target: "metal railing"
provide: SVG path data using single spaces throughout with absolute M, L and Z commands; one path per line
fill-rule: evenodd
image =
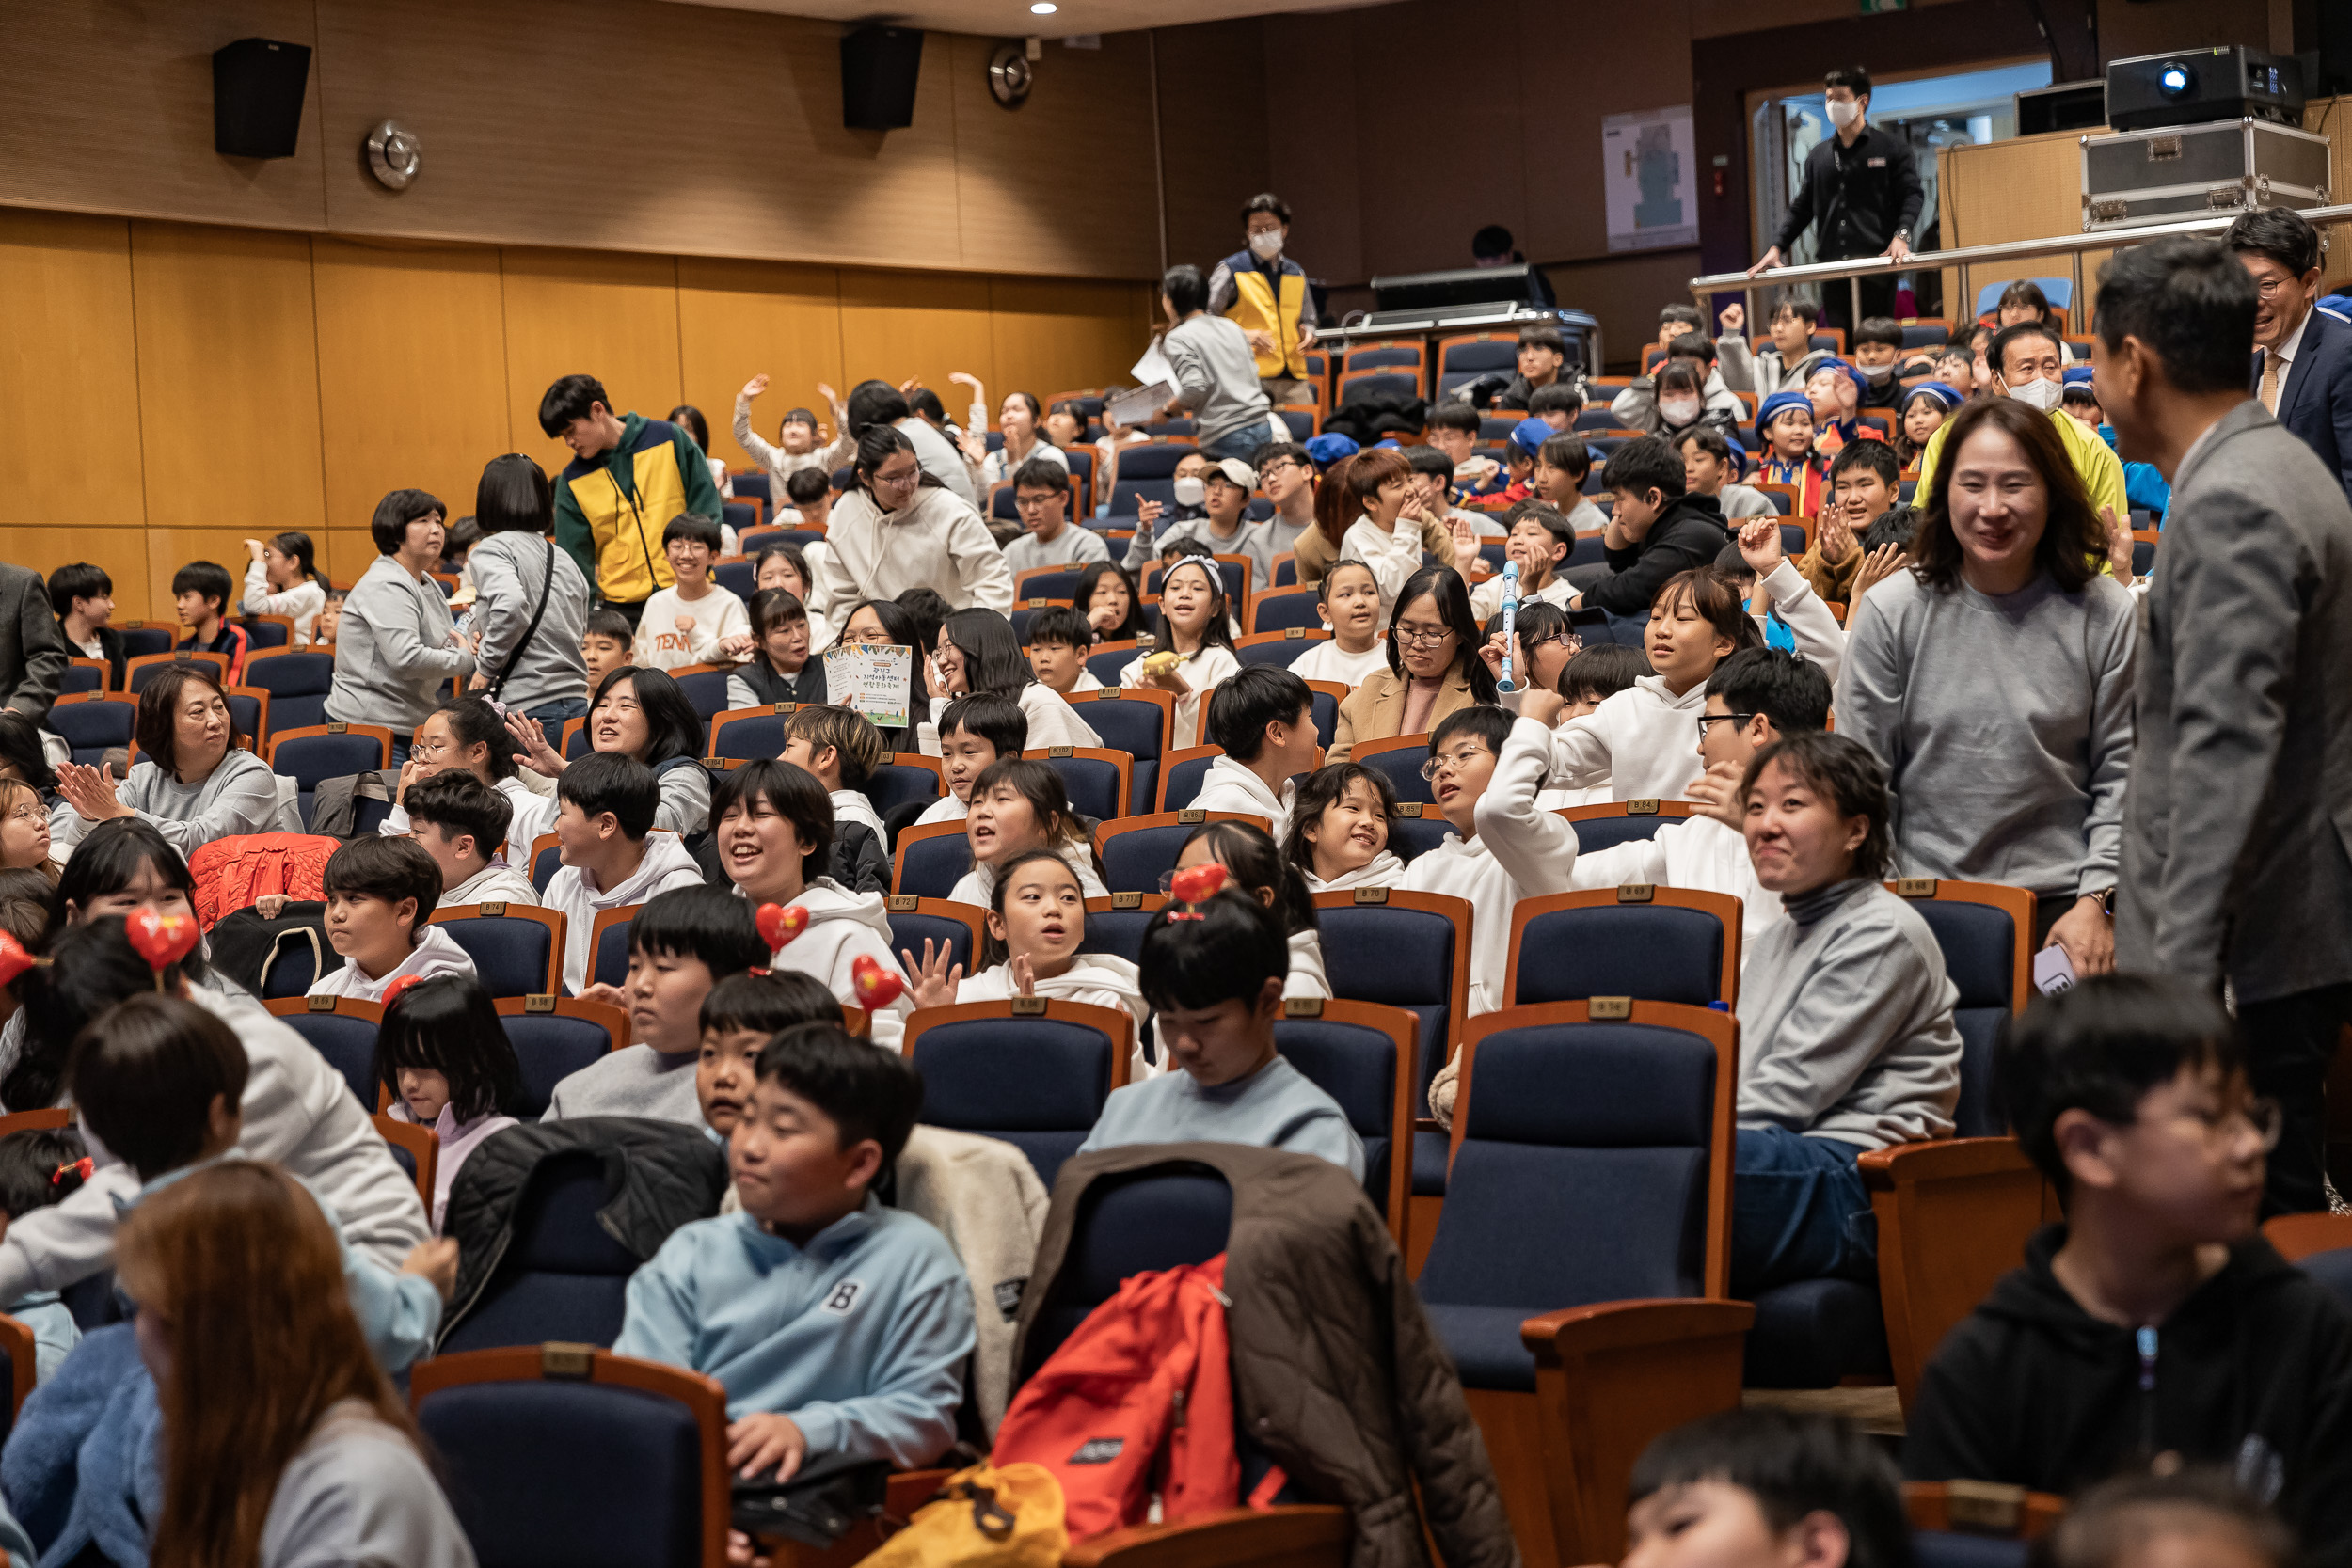
M 1776 267 L 1753 277 L 1739 272 L 1692 277 L 1689 287 L 1701 312 L 1712 319 L 1711 295 L 1734 291 L 1742 293 L 1750 336 L 1763 324 L 1754 306 L 1756 290 L 1848 279 L 1854 323 L 1862 319 L 1858 286 L 1864 278 L 1956 267 L 1959 273 L 1959 300 L 1964 309 L 1947 308 L 1947 315 L 1957 323 L 1975 318 L 1969 277 L 1970 266 L 2064 255 L 2071 259 L 2074 287 L 2074 320 L 2088 323 L 2082 262 L 2084 253 L 2118 248 L 2172 235 L 2224 233 L 2236 213 L 2169 223 L 2111 229 L 2043 239 L 2007 242 L 1932 252 L 1915 252 L 1899 262 L 1883 256 Z M 2352 203 L 2303 209 L 2300 214 L 2316 228 L 2352 220 Z

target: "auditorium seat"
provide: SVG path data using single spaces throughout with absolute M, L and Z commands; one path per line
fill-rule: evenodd
M 1504 995 L 1506 1006 L 1574 1001 L 1611 996 L 1737 1009 L 1740 958 L 1742 905 L 1727 895 L 1635 883 L 1618 888 L 1569 893 L 1522 900 L 1514 906 Z
M 1049 1190 L 1063 1162 L 1075 1153 L 1099 1117 L 1108 1094 L 1127 1082 L 1134 1024 L 1125 1010 L 1055 999 L 1017 998 L 916 1010 L 906 1022 L 901 1050 L 924 1079 L 921 1122 L 996 1138 L 1021 1148 Z

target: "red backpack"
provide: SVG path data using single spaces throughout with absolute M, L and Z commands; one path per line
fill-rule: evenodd
M 1162 1519 L 1172 1522 L 1235 1507 L 1240 1481 L 1222 1281 L 1226 1259 L 1221 1253 L 1205 1263 L 1137 1275 L 1123 1281 L 1116 1296 L 1097 1307 L 1019 1391 L 998 1429 L 991 1464 L 1035 1463 L 1053 1472 L 1064 1493 L 1067 1528 L 1073 1542 L 1149 1521 L 1152 1494 L 1159 1494 Z
M 336 838 L 292 832 L 274 832 L 227 837 L 200 846 L 188 859 L 194 884 L 193 901 L 200 928 L 210 930 L 224 915 L 251 907 L 262 895 L 282 894 L 294 900 L 323 900 L 325 866 L 341 844 Z

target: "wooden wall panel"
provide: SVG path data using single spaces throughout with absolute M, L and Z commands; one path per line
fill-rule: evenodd
M 324 526 L 318 372 L 309 242 L 303 235 L 140 222 L 132 225 L 131 253 L 148 524 L 155 528 L 199 527 L 229 519 L 245 534 Z
M 117 621 L 146 618 L 151 611 L 146 532 L 138 527 L 0 527 L 0 558 L 48 574 L 63 564 L 84 561 L 103 568 L 112 581 Z M 160 613 L 169 614 L 168 594 L 164 594 Z
M 871 377 L 897 382 L 914 375 L 938 393 L 953 417 L 961 420 L 969 389 L 949 384 L 950 372 L 966 372 L 993 388 L 997 383 L 990 310 L 989 279 L 953 274 L 844 273 L 841 281 L 841 335 L 845 381 L 836 385 L 846 397 L 852 383 Z
M 364 528 L 381 496 L 395 488 L 419 487 L 441 497 L 454 515 L 469 512 L 484 461 L 514 448 L 508 404 L 499 254 L 489 249 L 390 249 L 318 237 L 312 243 L 317 308 L 320 398 L 328 525 Z
M 675 261 L 672 257 L 508 250 L 502 260 L 510 430 L 514 449 L 537 457 L 551 474 L 572 459 L 568 449 L 542 434 L 537 419 L 541 399 L 554 379 L 573 372 L 596 375 L 607 388 L 617 415 L 633 410 L 657 420 L 682 399 Z
M 783 413 L 795 406 L 807 406 L 827 425 L 832 420 L 816 388 L 825 382 L 846 396 L 837 274 L 828 267 L 686 258 L 678 259 L 678 319 L 686 400 L 701 408 L 711 428 L 714 454 L 739 468 L 757 465 L 731 437 L 732 409 L 737 394 L 753 374 L 769 374 L 771 388 L 752 405 L 754 424 L 763 437 L 773 442 Z
M 333 582 L 347 588 L 353 585 L 380 554 L 368 529 L 330 529 L 321 546 L 319 560 L 322 568 Z
M 135 528 L 145 521 L 128 224 L 120 219 L 0 209 L 0 428 L 38 435 L 15 443 L 6 514 L 12 522 Z
M 1007 392 L 1025 389 L 1043 399 L 1054 392 L 1104 385 L 1106 375 L 1125 380 L 1125 370 L 1142 351 L 1152 327 L 1147 313 L 1155 309 L 1156 291 L 1144 284 L 1094 283 L 997 277 L 990 285 L 991 314 L 996 380 L 990 382 L 992 421 Z
M 170 586 L 176 570 L 190 562 L 206 560 L 227 568 L 232 579 L 232 611 L 242 586 L 249 555 L 243 541 L 255 535 L 250 529 L 219 526 L 192 528 L 154 528 L 144 531 L 148 588 L 146 619 L 171 620 L 176 614 L 176 601 Z M 131 612 L 118 605 L 118 617 L 128 617 Z
M 1306 86 L 1292 61 L 1270 61 L 1263 25 L 1257 18 L 1159 29 L 1153 37 L 1158 62 L 1161 135 L 1169 264 L 1184 261 L 1207 268 L 1243 245 L 1239 209 L 1248 197 L 1269 187 L 1269 119 L 1296 113 L 1295 94 Z M 1202 114 L 1200 84 L 1215 83 L 1215 113 Z M 1279 90 L 1269 91 L 1270 69 Z

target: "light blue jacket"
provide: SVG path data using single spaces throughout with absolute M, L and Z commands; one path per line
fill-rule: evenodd
M 1279 1055 L 1247 1078 L 1204 1089 L 1186 1071 L 1170 1071 L 1114 1090 L 1079 1153 L 1135 1145 L 1198 1141 L 1241 1144 L 1315 1155 L 1347 1169 L 1359 1181 L 1366 1173 L 1362 1145 L 1337 1101 Z
M 768 1232 L 747 1213 L 727 1214 L 685 1225 L 631 1277 L 615 1353 L 681 1366 L 717 1379 L 727 1390 L 730 1419 L 758 1412 L 785 1414 L 805 1433 L 810 1456 L 843 1453 L 910 1467 L 932 1461 L 953 1442 L 966 1361 L 976 1341 L 970 1283 L 949 1243 L 926 1221 L 885 1207 L 869 1196 L 861 1208 L 818 1233 L 804 1248 Z

